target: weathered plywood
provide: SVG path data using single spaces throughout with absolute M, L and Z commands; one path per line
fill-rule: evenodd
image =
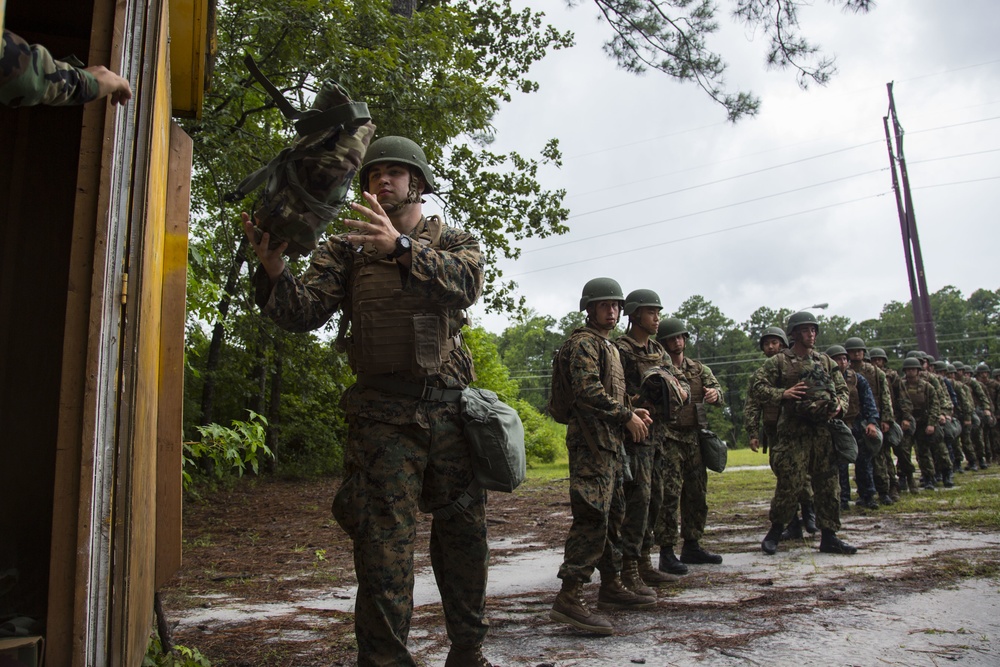
M 193 140 L 173 122 L 170 129 L 170 155 L 167 178 L 161 312 L 159 378 L 159 409 L 157 422 L 156 529 L 155 589 L 162 587 L 180 567 L 182 547 L 182 450 L 183 428 L 184 332 L 186 308 L 186 280 L 191 169 L 193 150 Z
M 209 12 L 210 0 L 169 0 L 170 10 L 170 35 L 171 49 L 170 56 L 173 112 L 178 117 L 201 118 L 208 67 L 207 63 L 211 53 L 214 36 L 209 34 L 210 21 Z

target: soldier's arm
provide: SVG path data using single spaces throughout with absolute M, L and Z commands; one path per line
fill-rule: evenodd
M 749 438 L 757 438 L 760 429 L 761 415 L 761 411 L 759 402 L 753 394 L 748 392 L 745 400 L 743 409 L 744 425 Z
M 778 366 L 777 355 L 765 361 L 761 367 L 751 379 L 750 394 L 754 396 L 761 405 L 780 405 L 783 398 L 784 388 L 779 386 L 780 372 L 780 366 Z
M 349 250 L 335 239 L 331 239 L 317 249 L 310 258 L 310 265 L 301 278 L 295 277 L 286 265 L 274 281 L 262 268 L 258 269 L 252 277 L 255 303 L 261 308 L 262 313 L 284 329 L 294 332 L 302 332 L 314 330 L 324 325 L 339 308 L 347 293 L 349 276 L 354 259 Z
M 939 419 L 942 415 L 942 406 L 939 392 L 934 389 L 933 385 L 929 385 L 928 398 L 929 398 L 927 412 L 928 410 L 928 422 L 930 425 L 934 425 L 938 423 Z
M 878 385 L 881 391 L 881 396 L 878 402 L 881 421 L 887 424 L 892 424 L 895 420 L 893 409 L 892 395 L 887 376 L 881 369 L 876 368 L 877 373 Z
M 717 393 L 717 401 L 708 404 L 721 408 L 725 406 L 723 389 L 720 383 L 708 365 L 702 364 L 702 369 L 701 373 L 703 385 L 706 389 L 714 389 Z
M 47 49 L 40 45 L 31 45 L 14 33 L 5 29 L 3 33 L 2 53 L 0 53 L 0 103 L 14 107 L 40 105 L 60 106 L 81 104 L 98 99 L 103 95 L 117 93 L 113 101 L 124 101 L 132 97 L 127 81 L 102 67 L 85 69 L 55 59 Z
M 690 385 L 685 375 L 676 366 L 671 363 L 669 356 L 665 354 L 662 363 L 677 380 L 684 392 L 685 397 L 681 405 L 688 405 L 691 400 L 691 390 Z
M 431 247 L 418 243 L 414 243 L 409 271 L 403 281 L 404 291 L 418 294 L 438 304 L 460 309 L 469 307 L 476 302 L 482 290 L 484 278 L 483 263 L 479 243 L 470 233 L 446 226 L 443 230 L 439 247 Z
M 913 423 L 915 420 L 913 416 L 913 405 L 903 383 L 902 379 L 898 379 L 898 390 L 896 393 L 899 403 L 899 409 L 902 419 Z
M 841 415 L 846 414 L 849 406 L 850 396 L 850 390 L 846 383 L 843 373 L 828 369 L 834 383 L 835 397 Z M 828 361 L 830 357 L 825 357 Z M 829 363 L 833 363 L 831 359 Z

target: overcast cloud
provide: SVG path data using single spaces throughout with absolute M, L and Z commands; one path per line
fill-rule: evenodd
M 877 316 L 885 302 L 910 299 L 882 121 L 888 106 L 886 83 L 893 80 L 898 115 L 906 131 L 905 150 L 930 291 L 953 284 L 966 295 L 979 288 L 998 288 L 996 223 L 1000 173 L 1000 1 L 882 0 L 870 15 L 847 14 L 824 1 L 801 11 L 802 33 L 836 58 L 839 72 L 829 86 L 799 90 L 792 72 L 764 70 L 764 45 L 727 18 L 713 43 L 728 61 L 730 86 L 750 89 L 764 100 L 758 117 L 727 124 L 724 110 L 694 85 L 681 85 L 655 72 L 639 77 L 617 69 L 600 48 L 610 29 L 598 21 L 592 2 L 568 10 L 561 0 L 544 2 L 551 24 L 576 32 L 576 47 L 550 54 L 531 72 L 542 88 L 537 94 L 517 96 L 497 117 L 495 151 L 536 155 L 549 138 L 559 138 L 564 166 L 541 173 L 544 188 L 566 188 L 570 234 L 525 242 L 522 259 L 501 265 L 506 277 L 516 280 L 530 308 L 558 319 L 577 307 L 582 285 L 593 276 L 615 277 L 625 290 L 654 288 L 670 312 L 695 293 L 704 296 L 739 323 L 760 306 L 799 308 L 828 301 L 827 315 L 840 314 L 857 321 Z M 474 322 L 499 333 L 510 321 L 475 308 Z

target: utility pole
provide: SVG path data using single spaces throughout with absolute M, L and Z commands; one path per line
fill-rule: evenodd
M 889 115 L 883 118 L 888 150 L 893 189 L 895 193 L 899 217 L 917 339 L 919 348 L 935 357 L 938 356 L 935 326 L 930 305 L 916 222 L 903 149 L 903 130 L 898 120 L 893 95 L 893 82 L 888 82 L 887 86 L 889 101 Z M 893 134 L 890 134 L 889 124 L 890 118 L 893 125 Z M 895 153 L 892 142 L 894 133 L 895 139 Z

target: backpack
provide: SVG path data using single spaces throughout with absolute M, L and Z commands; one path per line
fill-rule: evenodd
M 563 424 L 568 424 L 572 416 L 576 398 L 573 389 L 569 373 L 570 361 L 570 353 L 574 343 L 574 339 L 580 336 L 589 336 L 600 337 L 595 332 L 582 327 L 575 330 L 567 340 L 562 344 L 553 357 L 553 363 L 550 395 L 547 407 L 548 414 L 557 422 Z M 606 351 L 605 346 L 601 345 L 600 365 L 602 370 L 602 383 L 605 387 L 609 386 L 611 379 L 611 367 L 606 361 Z
M 365 103 L 351 101 L 346 91 L 333 81 L 324 82 L 311 108 L 301 112 L 296 110 L 260 71 L 249 53 L 243 61 L 251 73 L 266 90 L 286 118 L 293 121 L 297 135 L 293 142 L 264 166 L 248 175 L 226 199 L 229 203 L 239 201 L 263 184 L 264 188 L 253 216 L 259 234 L 269 232 L 272 248 L 288 242 L 287 254 L 292 258 L 311 253 L 347 199 L 351 183 L 361 163 L 375 129 Z

